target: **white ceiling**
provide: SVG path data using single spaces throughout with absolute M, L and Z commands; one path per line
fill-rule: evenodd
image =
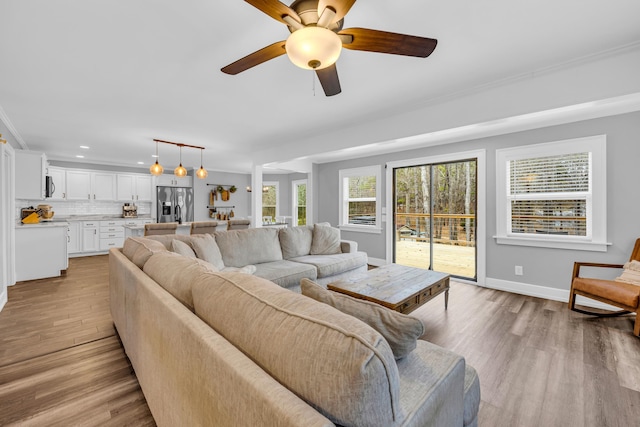
M 421 105 L 549 67 L 640 42 L 640 0 L 487 0 L 480 1 L 358 0 L 345 19 L 345 27 L 363 27 L 435 38 L 440 42 L 434 53 L 425 59 L 344 50 L 337 64 L 343 93 L 327 98 L 311 72 L 298 69 L 284 55 L 233 77 L 222 73 L 219 68 L 288 35 L 287 28 L 242 0 L 98 0 L 83 2 L 75 0 L 0 0 L 0 114 L 30 150 L 45 151 L 51 159 L 80 161 L 138 167 L 137 162 L 153 163 L 154 138 L 204 146 L 205 165 L 209 170 L 250 171 L 253 163 L 261 164 L 266 152 L 283 161 L 305 156 L 310 161 L 327 158 L 327 148 L 316 139 L 329 128 L 334 132 L 361 126 L 412 105 Z M 160 161 L 167 167 L 175 167 L 179 158 L 177 147 L 160 146 Z M 183 150 L 183 164 L 199 167 L 199 150 Z M 329 145 L 332 151 L 364 143 L 347 139 Z M 295 154 L 287 147 L 296 146 Z

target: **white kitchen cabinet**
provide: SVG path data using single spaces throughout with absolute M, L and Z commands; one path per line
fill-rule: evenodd
M 135 184 L 136 194 L 136 201 L 144 202 L 148 202 L 152 201 L 152 183 L 151 176 L 147 175 L 137 175 Z
M 83 221 L 82 226 L 82 252 L 95 252 L 100 250 L 100 237 L 99 232 L 100 226 L 99 221 Z
M 73 170 L 66 170 L 66 196 L 67 200 L 91 200 L 91 173 L 87 171 Z
M 148 175 L 124 174 L 117 174 L 117 200 L 128 202 L 137 202 L 141 201 L 144 202 L 151 201 L 151 177 Z
M 193 187 L 193 176 L 188 176 L 179 178 L 172 174 L 164 174 L 156 177 L 156 185 L 159 186 L 185 187 Z
M 53 182 L 53 194 L 47 199 L 52 201 L 57 200 L 66 200 L 66 170 L 62 168 L 54 167 L 49 166 L 47 170 L 47 175 L 50 176 Z
M 45 181 L 46 159 L 45 153 L 26 150 L 15 150 L 15 198 L 29 200 L 44 200 L 45 196 Z
M 50 223 L 43 224 L 17 225 L 15 231 L 16 253 L 15 259 L 16 281 L 22 281 L 61 276 L 62 271 L 66 270 L 68 266 L 67 239 L 67 223 Z
M 106 251 L 113 247 L 122 247 L 124 242 L 124 228 L 125 220 L 110 220 L 108 221 L 100 221 L 100 251 Z
M 66 200 L 93 200 L 112 201 L 116 200 L 116 183 L 115 174 L 110 172 L 94 172 L 78 170 L 66 170 Z
M 70 221 L 68 228 L 67 248 L 68 254 L 74 254 L 82 252 L 81 238 L 81 223 L 77 221 Z
M 93 194 L 93 200 L 110 201 L 116 200 L 116 176 L 114 173 L 106 172 L 93 172 L 91 175 L 91 186 Z

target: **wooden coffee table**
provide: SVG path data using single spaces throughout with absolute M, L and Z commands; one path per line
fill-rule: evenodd
M 373 302 L 405 314 L 413 311 L 438 295 L 444 292 L 445 296 L 445 310 L 447 309 L 450 277 L 448 274 L 395 264 L 391 264 L 369 270 L 365 273 L 331 283 L 326 287 L 330 290 L 349 295 L 353 297 Z

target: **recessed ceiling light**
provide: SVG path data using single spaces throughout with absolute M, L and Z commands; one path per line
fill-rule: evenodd
M 154 154 L 150 157 L 157 158 L 160 156 Z
M 142 165 L 145 163 L 141 161 L 138 161 L 137 164 Z
M 77 155 L 74 157 L 79 158 L 84 158 L 84 156 L 82 155 Z
M 81 145 L 80 148 L 85 149 L 89 149 L 90 147 L 83 145 Z

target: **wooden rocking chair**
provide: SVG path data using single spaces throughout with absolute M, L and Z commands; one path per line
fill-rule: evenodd
M 603 317 L 610 317 L 630 313 L 636 313 L 636 318 L 634 328 L 634 335 L 640 336 L 640 317 L 638 314 L 640 302 L 640 286 L 623 282 L 593 278 L 580 277 L 580 267 L 624 268 L 621 264 L 610 264 L 583 262 L 575 262 L 573 271 L 572 282 L 569 301 L 569 309 L 580 313 Z M 623 309 L 619 311 L 598 313 L 576 308 L 575 304 L 576 294 L 602 302 Z M 637 239 L 629 261 L 640 261 L 640 239 Z

